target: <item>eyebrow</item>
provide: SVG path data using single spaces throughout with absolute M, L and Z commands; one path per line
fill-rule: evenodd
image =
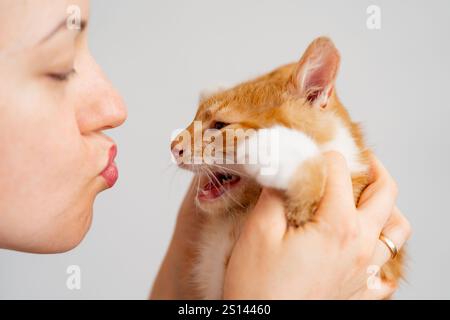
M 39 45 L 47 41 L 64 28 L 66 27 L 67 23 L 67 19 L 63 19 L 55 28 L 53 28 L 51 32 L 42 38 L 38 43 L 38 45 Z M 81 33 L 85 30 L 87 25 L 87 21 L 86 20 L 82 20 L 80 23 L 80 27 L 77 31 L 80 33 Z

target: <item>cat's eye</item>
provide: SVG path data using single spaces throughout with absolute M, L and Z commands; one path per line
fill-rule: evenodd
M 76 70 L 72 68 L 70 71 L 62 73 L 52 73 L 48 74 L 48 78 L 49 76 L 52 80 L 60 82 L 64 82 L 68 80 L 72 76 L 76 73 Z
M 220 130 L 229 125 L 229 124 L 224 122 L 216 121 L 215 123 L 214 121 L 213 127 L 214 129 L 219 130 Z

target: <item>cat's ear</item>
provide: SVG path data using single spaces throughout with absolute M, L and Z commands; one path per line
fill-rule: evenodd
M 333 90 L 336 77 L 340 61 L 340 55 L 333 43 L 329 38 L 321 37 L 314 40 L 307 49 L 297 65 L 290 81 L 289 89 L 293 95 L 305 98 L 313 107 L 326 107 L 327 104 Z

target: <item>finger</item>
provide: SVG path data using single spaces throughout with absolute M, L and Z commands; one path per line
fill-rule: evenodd
M 381 163 L 372 155 L 372 177 L 373 181 L 364 191 L 361 196 L 358 206 L 358 210 L 361 214 L 362 219 L 366 219 L 369 225 L 374 226 L 379 232 L 381 230 L 390 216 L 396 200 L 398 191 L 395 181 Z
M 332 221 L 346 221 L 355 211 L 353 192 L 351 177 L 345 158 L 340 154 L 336 152 L 328 152 L 324 154 L 327 168 L 327 179 L 323 197 L 317 211 L 317 217 L 321 216 Z
M 396 291 L 398 287 L 396 285 L 386 281 L 381 281 L 381 279 L 379 284 L 373 287 L 370 287 L 370 289 L 367 285 L 363 290 L 353 297 L 351 298 L 353 299 L 366 300 L 381 300 L 390 299 Z
M 400 211 L 397 207 L 395 207 L 392 215 L 382 232 L 384 236 L 391 240 L 394 243 L 398 250 L 400 250 L 409 238 L 411 234 L 411 229 L 410 225 L 408 221 Z M 376 246 L 374 255 L 372 260 L 374 264 L 379 265 L 379 266 L 383 265 L 391 259 L 391 252 L 386 244 L 380 240 L 379 240 Z
M 278 239 L 282 239 L 287 230 L 287 220 L 285 212 L 284 202 L 280 195 L 276 191 L 264 188 L 253 210 L 249 215 L 244 232 L 250 232 L 253 234 L 262 234 L 268 237 Z

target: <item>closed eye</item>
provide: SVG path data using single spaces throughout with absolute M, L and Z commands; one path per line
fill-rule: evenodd
M 70 79 L 70 77 L 76 74 L 76 70 L 72 68 L 70 71 L 61 73 L 51 73 L 47 74 L 48 77 L 53 80 L 61 82 L 64 82 Z

